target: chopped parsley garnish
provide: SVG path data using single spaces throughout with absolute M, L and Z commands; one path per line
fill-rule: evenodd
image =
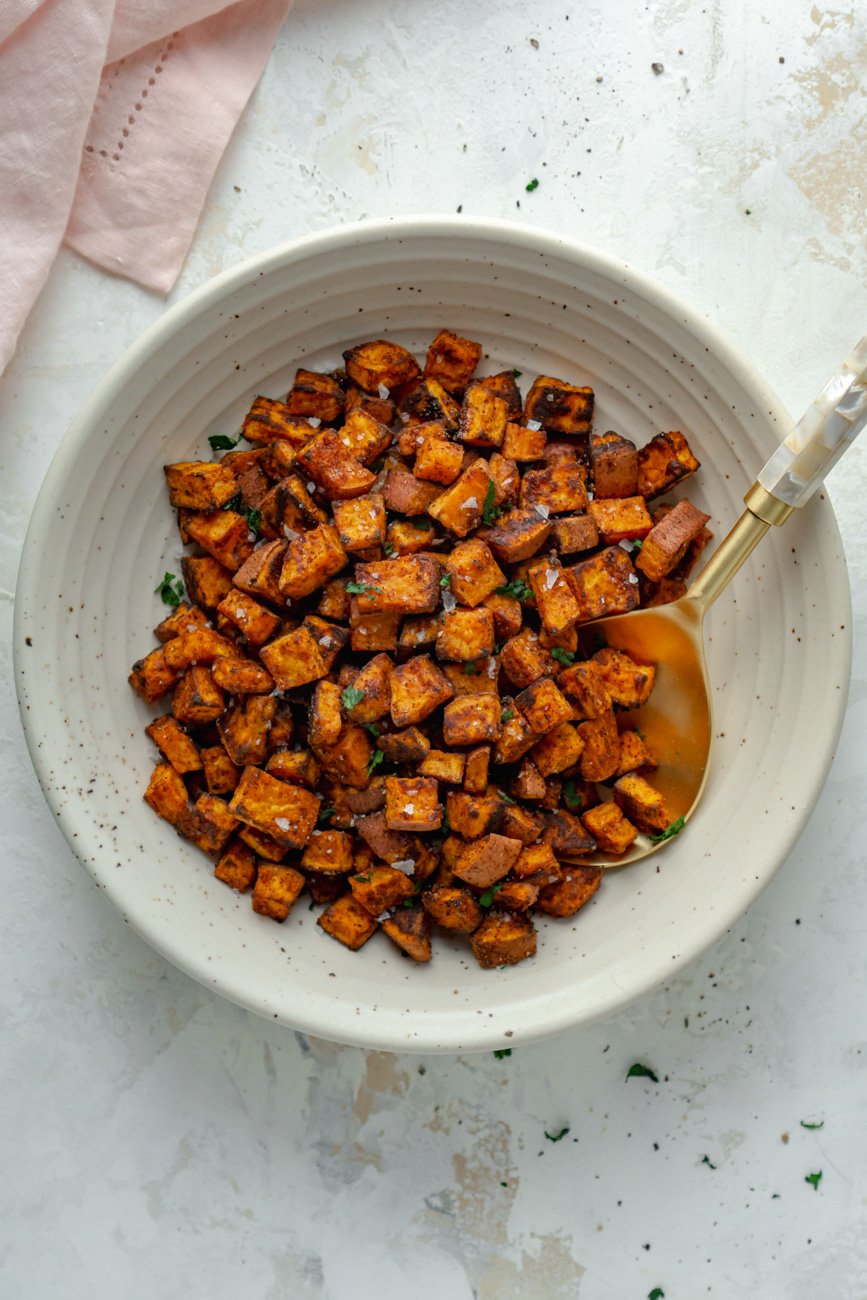
M 524 580 L 519 578 L 514 578 L 509 583 L 496 588 L 496 594 L 508 596 L 521 601 L 527 601 L 532 599 L 532 590 Z
M 383 552 L 386 556 L 390 556 L 394 554 L 394 547 L 392 543 L 388 541 L 386 541 L 383 547 Z
M 511 1056 L 512 1052 L 511 1047 L 506 1049 L 494 1049 L 493 1054 L 496 1059 L 502 1059 Z M 507 1184 L 500 1184 L 504 1186 Z
M 496 496 L 496 486 L 493 481 L 489 480 L 482 511 L 482 516 L 483 520 L 486 525 L 492 525 L 502 515 L 502 510 L 496 506 L 495 502 Z
M 534 191 L 538 188 L 540 183 L 537 178 L 534 178 L 525 186 L 526 192 L 530 193 Z
M 478 899 L 479 905 L 484 908 L 490 908 L 493 902 L 494 897 L 500 890 L 503 886 L 503 882 L 498 882 L 482 893 Z
M 349 711 L 356 707 L 365 697 L 366 692 L 349 685 L 342 691 L 341 698 L 344 707 Z
M 478 675 L 478 669 L 476 663 L 472 661 L 464 662 L 464 673 L 470 675 Z
M 681 815 L 677 820 L 673 822 L 661 833 L 657 835 L 650 835 L 649 838 L 652 843 L 661 843 L 670 839 L 677 835 L 683 829 L 685 822 L 685 815 Z
M 805 1176 L 805 1181 L 810 1184 L 811 1184 L 814 1190 L 818 1190 L 819 1184 L 822 1178 L 822 1171 L 816 1171 Z
M 564 649 L 560 647 L 554 647 L 551 652 L 553 658 L 566 666 L 571 666 L 575 660 L 575 653 Z
M 371 868 L 369 872 L 365 875 L 360 875 L 356 874 L 354 878 L 357 882 L 364 883 L 368 883 L 371 881 L 375 868 Z
M 640 1063 L 634 1063 L 627 1072 L 626 1078 L 637 1077 L 644 1077 L 648 1078 L 654 1082 L 658 1083 L 659 1079 L 652 1069 Z
M 440 587 L 444 589 L 450 587 L 451 579 L 451 574 L 447 573 L 440 578 L 439 583 Z
M 554 1133 L 550 1133 L 546 1130 L 544 1130 L 544 1134 L 545 1138 L 552 1142 L 557 1142 L 563 1139 L 571 1131 L 570 1126 L 566 1125 L 558 1131 Z
M 377 748 L 372 754 L 371 758 L 367 766 L 366 772 L 368 776 L 384 761 L 384 752 Z
M 654 1287 L 652 1291 L 648 1295 L 648 1300 L 664 1300 L 665 1294 L 661 1287 Z
M 517 369 L 513 369 L 512 374 L 515 379 L 522 377 L 522 371 Z
M 184 597 L 184 587 L 183 582 L 167 571 L 162 580 L 154 590 L 158 592 L 163 602 L 169 607 L 176 608 Z
M 377 474 L 382 471 L 384 463 L 384 459 L 380 458 L 370 465 L 370 471 Z
M 702 1159 L 701 1163 L 706 1165 L 714 1171 L 717 1167 L 710 1159 L 707 1155 L 704 1155 Z
M 317 825 L 326 825 L 335 811 L 335 806 L 330 806 L 320 810 L 317 821 Z
M 585 800 L 583 794 L 578 792 L 577 783 L 573 778 L 564 782 L 562 789 L 563 798 L 568 808 L 578 808 L 583 807 Z
M 246 520 L 249 528 L 253 533 L 258 533 L 261 525 L 261 512 L 257 509 L 245 505 L 240 491 L 222 506 L 223 510 L 242 514 Z
M 345 590 L 350 594 L 363 594 L 367 592 L 371 592 L 380 593 L 380 589 L 363 582 L 350 581 L 346 585 Z
M 375 722 L 362 724 L 372 737 L 377 738 L 381 735 L 379 729 Z
M 817 1130 L 823 1128 L 824 1125 L 824 1121 L 816 1122 L 807 1122 L 802 1120 L 800 1122 L 800 1126 L 808 1130 Z
M 234 440 L 225 435 L 219 434 L 215 434 L 208 437 L 208 441 L 210 446 L 213 451 L 227 451 L 235 448 L 241 440 L 241 434 Z
M 429 521 L 422 516 L 417 517 L 413 517 L 408 520 L 411 526 L 418 530 L 428 530 L 430 526 Z
M 507 805 L 515 805 L 516 801 L 503 791 L 498 789 L 496 792 L 498 797 Z
M 501 722 L 506 723 L 514 717 L 514 711 L 510 709 L 504 709 L 501 714 Z

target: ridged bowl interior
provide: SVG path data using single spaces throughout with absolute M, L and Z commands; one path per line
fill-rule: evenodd
M 229 998 L 263 1015 L 327 1038 L 396 1050 L 474 1050 L 548 1035 L 609 1012 L 662 981 L 715 940 L 766 884 L 791 849 L 820 791 L 841 725 L 849 669 L 848 584 L 837 528 L 828 501 L 818 499 L 780 533 L 769 537 L 707 618 L 708 660 L 716 695 L 712 771 L 701 807 L 684 834 L 642 866 L 609 872 L 595 900 L 572 921 L 541 920 L 537 959 L 500 972 L 479 970 L 466 948 L 441 940 L 428 967 L 415 966 L 378 934 L 356 955 L 322 934 L 304 900 L 282 926 L 253 914 L 249 903 L 212 878 L 210 861 L 156 818 L 141 798 L 156 753 L 142 731 L 151 715 L 126 684 L 131 663 L 155 645 L 152 629 L 165 612 L 153 590 L 165 569 L 178 573 L 181 550 L 161 471 L 164 462 L 209 457 L 208 433 L 234 433 L 255 395 L 283 396 L 299 364 L 316 369 L 339 365 L 344 347 L 385 335 L 422 354 L 437 329 L 448 326 L 485 344 L 484 373 L 517 367 L 525 387 L 541 371 L 595 387 L 597 429 L 615 429 L 641 443 L 660 430 L 683 429 L 703 464 L 687 491 L 721 537 L 740 512 L 743 493 L 781 436 L 787 416 L 775 398 L 713 328 L 652 282 L 590 249 L 506 223 L 406 218 L 346 227 L 286 245 L 227 272 L 169 311 L 112 370 L 64 438 L 37 502 L 22 558 L 15 635 L 16 669 L 23 725 L 44 793 L 73 851 L 130 924 L 173 963 Z

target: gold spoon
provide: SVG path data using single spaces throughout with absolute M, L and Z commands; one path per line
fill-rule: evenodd
M 667 837 L 652 839 L 642 833 L 626 853 L 616 858 L 598 852 L 582 860 L 608 867 L 631 865 L 656 851 L 685 825 L 700 800 L 707 777 L 712 737 L 712 706 L 703 645 L 703 617 L 771 527 L 784 525 L 795 509 L 804 505 L 867 423 L 867 336 L 864 337 L 771 457 L 744 498 L 747 508 L 682 598 L 667 605 L 601 619 L 606 643 L 658 668 L 649 703 L 624 717 L 643 731 L 660 765 L 649 779 L 664 797 L 672 819 Z

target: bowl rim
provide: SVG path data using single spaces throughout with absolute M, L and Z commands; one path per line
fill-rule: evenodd
M 167 309 L 121 354 L 85 401 L 58 444 L 37 495 L 25 535 L 18 569 L 13 625 L 13 667 L 21 721 L 31 759 L 44 796 L 70 850 L 93 878 L 90 862 L 100 859 L 96 833 L 84 804 L 76 815 L 66 806 L 61 820 L 59 794 L 49 776 L 49 758 L 35 729 L 36 718 L 26 707 L 21 685 L 28 671 L 25 650 L 26 601 L 35 595 L 29 574 L 32 539 L 53 516 L 56 490 L 81 451 L 81 443 L 131 375 L 139 370 L 183 323 L 211 310 L 229 295 L 291 261 L 343 247 L 404 237 L 443 239 L 459 236 L 578 262 L 585 269 L 621 283 L 694 334 L 735 381 L 781 429 L 792 419 L 775 392 L 716 324 L 674 292 L 628 262 L 582 241 L 512 220 L 433 214 L 364 219 L 302 235 L 254 254 L 205 281 Z M 696 959 L 745 913 L 780 868 L 804 830 L 825 783 L 844 720 L 852 658 L 851 595 L 846 565 L 840 569 L 837 597 L 848 610 L 845 636 L 835 641 L 841 680 L 847 688 L 837 692 L 836 713 L 814 760 L 820 774 L 813 799 L 801 818 L 779 837 L 770 867 L 741 890 L 730 906 L 717 914 L 714 933 L 687 937 L 669 971 L 638 976 L 626 988 L 610 986 L 592 1012 L 576 1017 L 563 1003 L 549 1005 L 544 1024 L 516 1025 L 511 1042 L 528 1042 L 558 1034 L 613 1013 L 651 991 Z M 445 1016 L 437 1016 L 436 1038 L 420 1032 L 411 1040 L 378 1024 L 371 1033 L 350 1031 L 349 1020 L 332 1031 L 318 1022 L 307 1024 L 303 1012 L 292 1015 L 292 1028 L 324 1036 L 334 1031 L 335 1041 L 399 1052 L 468 1052 L 489 1050 L 501 1040 L 478 1026 L 477 1042 L 466 1042 L 467 1034 L 442 1032 Z M 174 966 L 239 1005 L 273 1019 L 275 1013 L 208 972 L 154 923 L 128 916 L 109 879 L 98 882 L 129 925 Z M 832 505 L 826 495 L 825 527 L 840 541 Z

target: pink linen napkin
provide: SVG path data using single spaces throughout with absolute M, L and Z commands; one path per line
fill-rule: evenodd
M 228 6 L 221 0 L 112 0 L 4 0 L 0 14 L 0 373 L 13 354 L 20 329 L 43 284 L 62 240 L 100 266 L 164 293 L 173 286 L 188 250 L 212 177 L 239 117 L 262 72 L 292 0 L 244 0 Z

